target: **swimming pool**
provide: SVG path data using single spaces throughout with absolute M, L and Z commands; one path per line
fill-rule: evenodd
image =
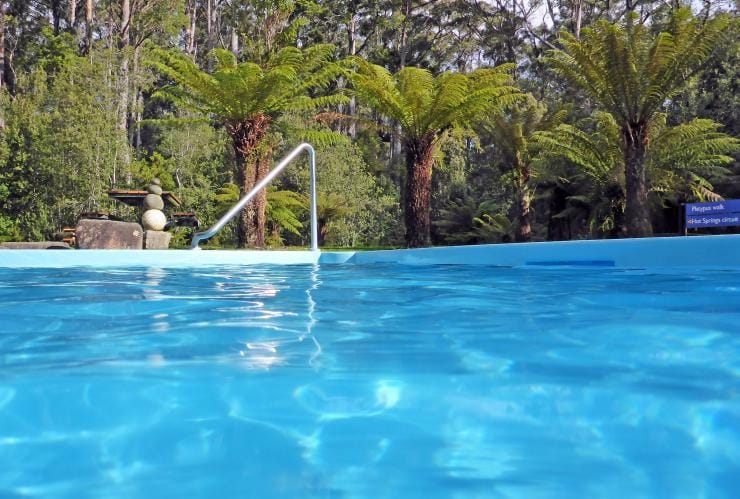
M 553 250 L 550 259 L 520 255 L 529 265 L 502 267 L 478 258 L 471 264 L 428 265 L 423 253 L 395 253 L 405 263 L 387 262 L 392 253 L 324 257 L 345 263 L 222 265 L 55 266 L 0 269 L 0 497 L 733 497 L 740 483 L 740 265 L 648 268 L 620 265 L 606 253 L 569 261 Z

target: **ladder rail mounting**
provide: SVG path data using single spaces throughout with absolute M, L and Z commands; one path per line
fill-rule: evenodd
M 304 151 L 308 152 L 310 172 L 310 205 L 311 251 L 318 251 L 317 205 L 316 184 L 316 164 L 314 147 L 307 143 L 302 143 L 289 154 L 259 182 L 251 191 L 246 194 L 225 214 L 210 228 L 202 232 L 194 233 L 191 244 L 191 250 L 201 249 L 199 245 L 201 241 L 209 239 L 215 235 L 235 216 L 263 189 L 297 157 Z

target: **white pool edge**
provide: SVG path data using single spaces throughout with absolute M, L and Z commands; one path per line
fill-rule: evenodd
M 740 268 L 740 235 L 706 236 L 550 242 L 425 248 L 421 249 L 370 251 L 279 251 L 213 250 L 195 251 L 183 250 L 146 251 L 124 250 L 0 250 L 0 268 L 66 268 L 89 267 L 155 267 L 168 268 L 225 265 L 284 264 L 291 265 L 330 264 L 375 264 L 394 263 L 408 265 L 493 265 L 517 267 L 525 266 L 542 268 L 560 266 L 584 267 L 651 268 L 681 267 Z

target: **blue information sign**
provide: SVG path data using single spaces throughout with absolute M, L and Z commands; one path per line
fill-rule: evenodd
M 698 228 L 721 227 L 740 226 L 740 200 L 727 200 L 725 201 L 685 204 L 686 228 Z

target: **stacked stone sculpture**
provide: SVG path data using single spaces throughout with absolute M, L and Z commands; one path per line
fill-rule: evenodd
M 162 189 L 159 179 L 154 178 L 148 188 L 143 204 L 142 225 L 145 231 L 144 238 L 144 245 L 145 249 L 167 249 L 172 235 L 164 231 L 167 220 L 163 212 L 164 204 L 162 197 Z

